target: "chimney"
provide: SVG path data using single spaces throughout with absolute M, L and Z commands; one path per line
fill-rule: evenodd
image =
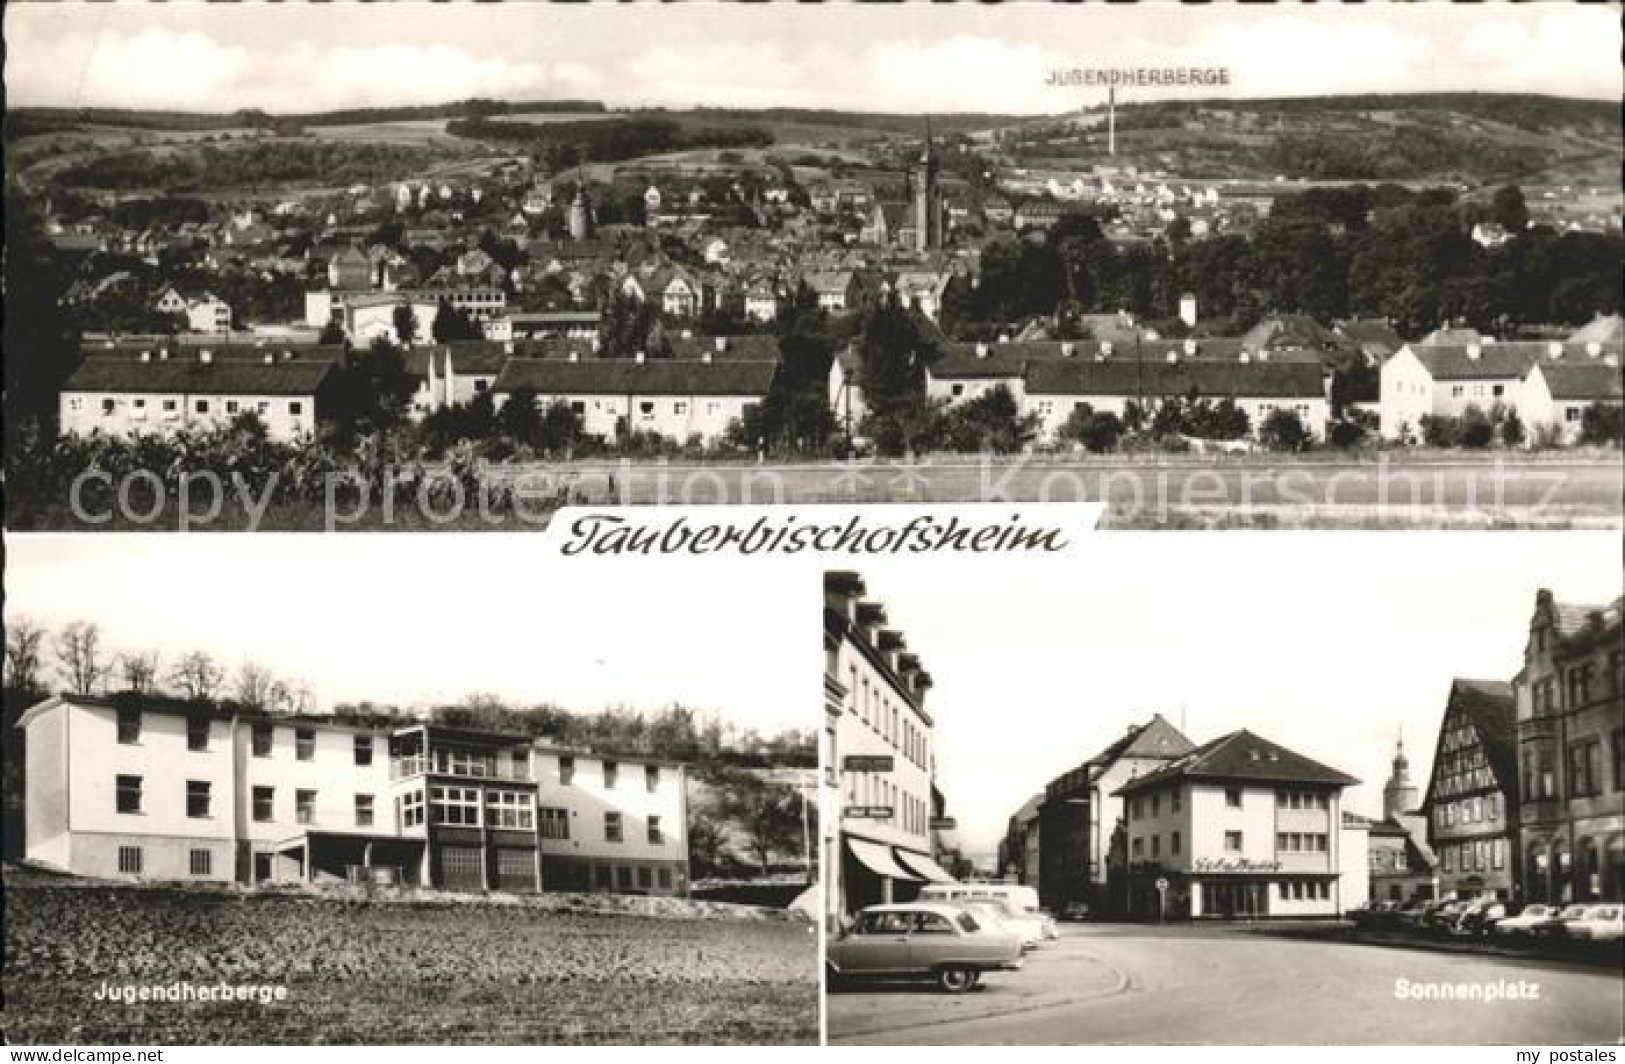
M 1106 361 L 1113 353 L 1113 342 L 1109 340 L 1100 342 L 1097 357 L 1097 361 Z
M 151 360 L 151 354 L 150 350 L 143 350 L 140 354 L 140 361 L 144 363 L 149 363 Z
M 1268 362 L 1270 358 L 1270 353 L 1267 349 L 1259 350 L 1257 357 L 1260 362 Z
M 1170 364 L 1176 364 L 1179 360 L 1179 352 L 1176 350 L 1168 350 L 1166 357 L 1166 361 Z
M 159 348 L 158 357 L 160 361 L 167 361 L 170 353 L 167 347 Z
M 595 355 L 600 349 L 601 341 L 599 336 L 595 334 L 591 339 L 591 350 Z
M 293 350 L 289 349 L 284 349 L 282 352 L 282 361 L 287 362 L 294 360 L 295 354 Z
M 1007 344 L 1010 340 L 1008 333 L 1000 333 L 997 339 L 999 344 Z
M 1586 352 L 1589 357 L 1596 358 L 1600 356 L 1602 352 L 1602 345 L 1599 341 L 1593 340 L 1586 343 Z
M 635 353 L 635 363 L 639 365 L 644 364 L 646 357 L 645 352 L 640 350 Z
M 266 352 L 263 356 L 263 360 L 264 364 L 269 365 L 274 364 L 275 360 L 275 355 L 270 352 Z
M 511 339 L 504 342 L 503 347 L 504 354 L 512 356 L 515 351 L 515 347 L 514 343 Z
M 1563 354 L 1563 344 L 1558 341 L 1553 341 L 1548 343 L 1547 347 L 1549 357 L 1554 360 L 1560 359 Z
M 1482 348 L 1481 344 L 1475 342 L 1467 345 L 1466 350 L 1467 357 L 1472 360 L 1478 360 L 1481 356 L 1482 352 Z
M 208 365 L 212 364 L 213 359 L 212 352 L 206 348 L 199 351 L 199 364 Z
M 703 351 L 701 359 L 702 363 L 707 364 L 712 363 L 713 359 L 712 351 Z
M 715 338 L 715 350 L 720 353 L 726 351 L 728 346 L 728 339 L 724 336 L 719 336 Z
M 1248 364 L 1250 361 L 1250 356 L 1247 350 L 1243 349 L 1238 357 L 1241 364 Z
M 1061 342 L 1060 349 L 1061 357 L 1070 358 L 1075 354 L 1075 346 L 1071 341 Z
M 568 354 L 568 361 L 571 363 L 575 363 L 579 361 L 579 354 L 576 350 L 571 349 Z
M 975 353 L 977 358 L 986 358 L 989 354 L 989 346 L 984 342 L 978 342 L 975 346 Z
M 1196 356 L 1198 347 L 1197 341 L 1193 338 L 1185 339 L 1183 347 L 1185 354 L 1189 356 Z

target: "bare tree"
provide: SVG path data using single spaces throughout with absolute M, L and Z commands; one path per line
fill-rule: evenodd
M 127 690 L 149 695 L 155 690 L 161 663 L 160 655 L 156 650 L 143 652 L 126 652 L 120 656 L 119 662 Z
M 308 682 L 296 679 L 274 681 L 267 692 L 265 708 L 275 712 L 296 715 L 307 713 L 314 709 L 315 697 L 314 690 Z
M 43 626 L 27 617 L 15 617 L 7 624 L 5 642 L 5 681 L 7 686 L 24 691 L 39 691 L 42 652 L 46 631 Z
M 60 670 L 71 692 L 80 695 L 92 695 L 111 669 L 111 661 L 102 657 L 99 626 L 91 622 L 77 621 L 65 626 L 55 637 L 54 648 Z
M 171 679 L 186 699 L 194 701 L 208 701 L 213 700 L 224 678 L 224 672 L 206 651 L 196 650 L 183 655 L 176 663 L 171 673 Z
M 236 701 L 247 707 L 264 710 L 271 708 L 273 696 L 279 684 L 270 671 L 254 663 L 245 661 L 240 667 L 235 677 L 233 696 Z

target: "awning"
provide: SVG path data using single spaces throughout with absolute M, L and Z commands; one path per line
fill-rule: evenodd
M 927 856 L 898 848 L 895 852 L 898 859 L 904 866 L 926 881 L 936 883 L 953 883 L 957 881 Z
M 857 860 L 871 871 L 882 876 L 910 882 L 919 881 L 921 877 L 899 866 L 892 856 L 892 851 L 889 847 L 848 836 L 845 841 L 851 853 Z

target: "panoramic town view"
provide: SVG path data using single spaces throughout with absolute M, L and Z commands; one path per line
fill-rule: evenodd
M 1194 559 L 1116 539 L 1071 572 L 1003 567 L 997 583 L 934 563 L 824 575 L 826 1024 L 832 1044 L 1306 1043 L 1614 1043 L 1620 1038 L 1625 887 L 1625 647 L 1617 537 L 1573 534 L 1563 558 L 1531 556 L 1522 536 L 1455 534 L 1397 561 L 1374 539 L 1325 534 L 1224 538 Z M 1309 587 L 1334 606 L 1306 633 L 1291 603 Z M 1328 535 L 1354 572 L 1324 574 Z M 1147 565 L 1166 582 L 1147 586 Z
M 817 1043 L 817 747 L 782 701 L 724 678 L 698 681 L 672 673 L 657 651 L 629 658 L 604 632 L 646 636 L 651 625 L 490 624 L 462 636 L 436 632 L 419 667 L 386 652 L 421 635 L 421 611 L 508 617 L 512 607 L 473 587 L 397 590 L 385 586 L 400 557 L 362 548 L 339 557 L 319 536 L 273 545 L 234 536 L 211 548 L 54 538 L 14 544 L 8 578 L 4 703 L 5 952 L 8 1037 L 32 1044 L 539 1043 Z M 251 559 L 287 568 L 274 602 L 208 617 L 176 599 L 160 605 L 149 596 L 183 560 L 197 580 L 238 582 Z M 298 607 L 337 576 L 369 589 L 380 610 L 289 624 Z M 543 579 L 509 579 L 502 594 L 535 594 Z M 515 566 L 524 540 L 511 538 L 492 564 Z M 693 662 L 709 653 L 694 640 L 667 641 Z M 734 642 L 772 660 L 764 641 L 741 631 Z M 359 620 L 377 643 L 358 646 L 349 625 Z M 432 567 L 436 551 L 419 543 L 411 557 Z M 570 580 L 553 573 L 544 583 L 568 591 Z
M 387 55 L 363 92 L 327 69 L 313 86 L 287 85 L 282 58 L 326 54 L 331 41 L 380 17 L 345 11 L 142 14 L 7 12 L 8 38 L 6 467 L 11 528 L 524 528 L 569 502 L 783 502 L 1101 498 L 1115 527 L 1619 526 L 1621 515 L 1620 121 L 1616 97 L 1579 63 L 1573 91 L 1436 91 L 1421 60 L 1384 85 L 1281 77 L 1226 61 L 1117 70 L 1055 68 L 1064 55 L 989 45 L 1008 113 L 936 106 L 869 55 L 874 95 L 848 84 L 745 89 L 754 69 L 704 78 L 661 46 L 648 63 L 682 67 L 660 82 L 602 50 L 548 67 L 511 60 L 495 35 L 609 25 L 613 12 L 482 11 L 426 83 L 470 92 L 433 99 Z M 835 28 L 825 13 L 740 13 L 728 32 Z M 169 58 L 195 60 L 220 82 L 205 96 L 160 74 Z M 659 14 L 678 39 L 723 29 L 712 14 Z M 1167 12 L 1100 15 L 1154 38 Z M 960 23 L 945 16 L 934 62 L 949 69 Z M 246 34 L 273 25 L 283 46 L 252 53 Z M 414 11 L 395 30 L 408 57 L 423 26 Z M 1334 33 L 1334 16 L 1278 31 Z M 1584 33 L 1593 13 L 1561 13 Z M 50 60 L 81 71 L 70 86 Z

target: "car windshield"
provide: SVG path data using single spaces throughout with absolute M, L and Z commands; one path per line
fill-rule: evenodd
M 1522 915 L 1530 917 L 1543 917 L 1549 914 L 1551 911 L 1549 907 L 1544 905 L 1537 904 L 1529 906 Z
M 1571 905 L 1562 911 L 1561 916 L 1566 919 L 1578 918 L 1586 913 L 1586 907 L 1582 905 Z
M 1613 906 L 1601 906 L 1593 910 L 1592 914 L 1596 919 L 1611 920 L 1616 920 L 1621 918 L 1622 911 L 1619 907 Z
M 957 921 L 960 927 L 966 932 L 973 933 L 980 930 L 980 925 L 969 912 L 959 912 Z

